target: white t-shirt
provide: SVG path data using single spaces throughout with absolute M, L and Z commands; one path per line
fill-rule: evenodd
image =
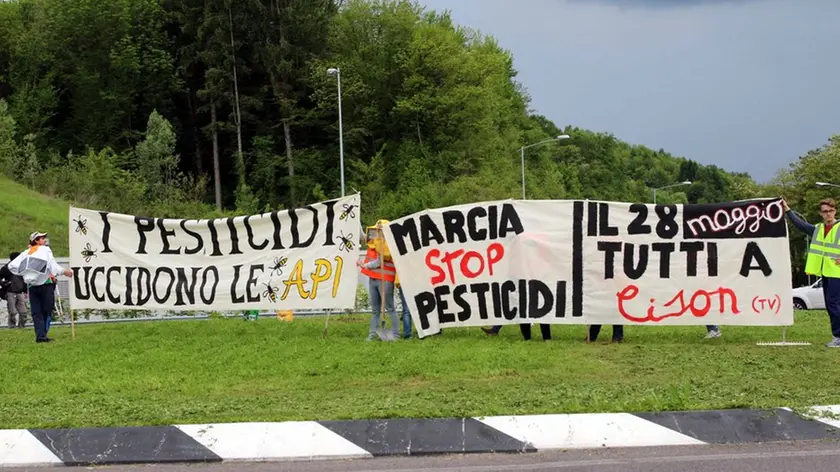
M 45 284 L 53 276 L 57 277 L 65 271 L 56 261 L 51 250 L 48 246 L 37 246 L 36 250 L 30 254 L 30 250 L 25 251 L 8 264 L 9 270 L 15 275 L 20 275 L 29 286 L 37 286 Z

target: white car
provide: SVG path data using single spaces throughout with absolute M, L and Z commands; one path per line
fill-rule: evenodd
M 825 305 L 822 284 L 822 279 L 820 278 L 813 284 L 809 286 L 798 287 L 792 290 L 794 308 L 797 310 L 820 310 L 825 309 Z

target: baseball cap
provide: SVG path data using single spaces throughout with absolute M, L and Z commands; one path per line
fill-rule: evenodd
M 29 239 L 30 242 L 34 242 L 36 240 L 41 237 L 46 237 L 47 235 L 47 233 L 37 232 L 32 232 Z

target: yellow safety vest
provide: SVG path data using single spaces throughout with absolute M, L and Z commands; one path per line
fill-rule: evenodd
M 815 224 L 815 229 L 810 242 L 805 269 L 806 274 L 832 278 L 840 278 L 840 266 L 834 260 L 840 257 L 840 233 L 838 233 L 838 227 L 840 227 L 840 222 L 835 222 L 828 234 L 824 236 L 824 223 Z

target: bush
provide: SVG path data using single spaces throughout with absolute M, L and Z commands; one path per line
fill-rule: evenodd
M 39 191 L 57 196 L 70 201 L 79 206 L 94 209 L 104 209 L 116 212 L 134 214 L 139 209 L 148 208 L 145 201 L 146 186 L 130 172 L 119 168 L 117 164 L 118 156 L 111 150 L 107 148 L 98 152 L 91 150 L 77 160 L 68 155 L 68 162 L 60 166 L 48 169 L 40 174 L 36 182 Z

